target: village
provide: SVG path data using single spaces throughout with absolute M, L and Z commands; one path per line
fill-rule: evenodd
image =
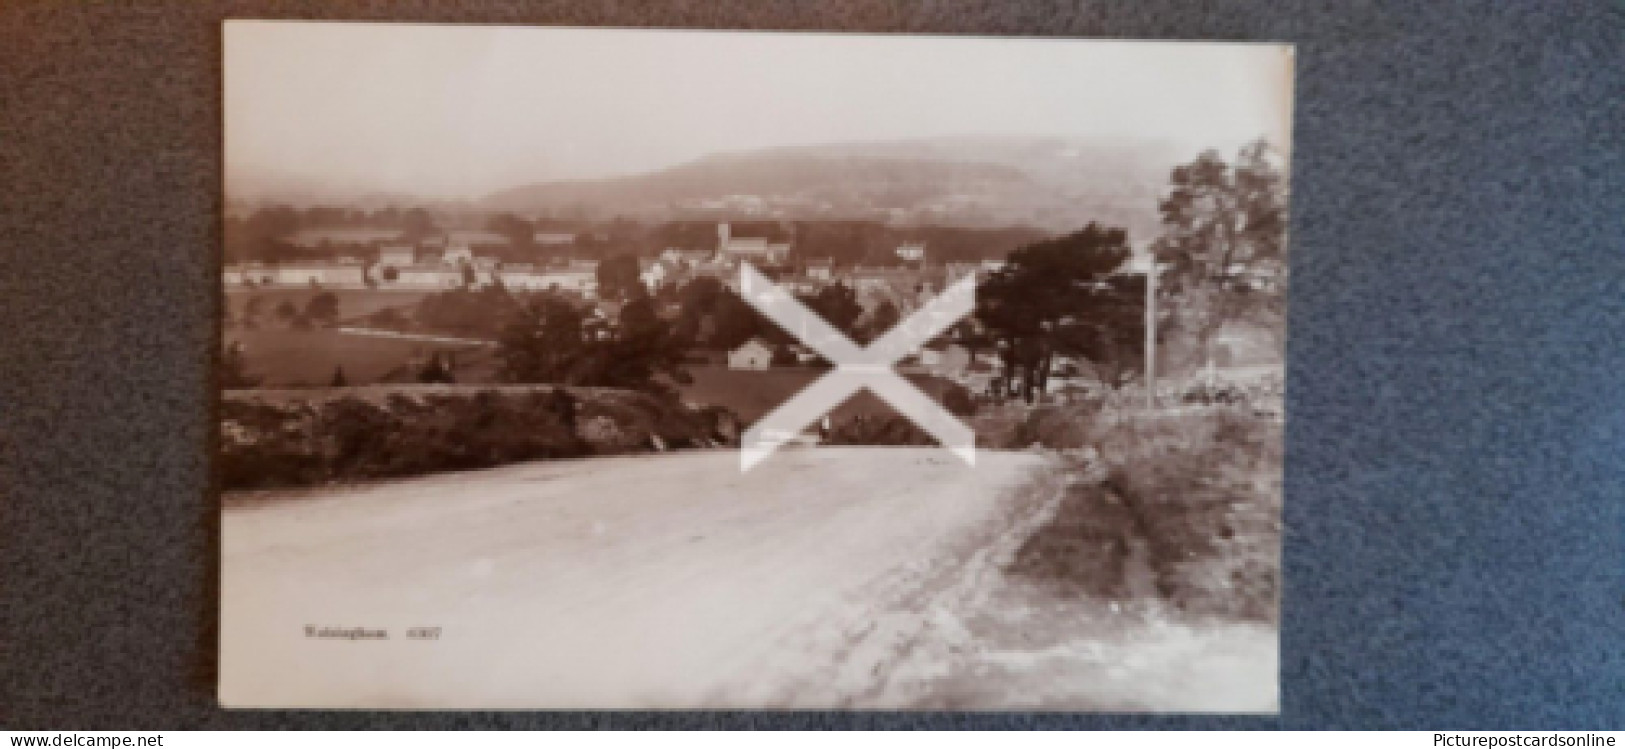
M 299 230 L 286 241 L 312 252 L 326 251 L 327 258 L 274 263 L 254 262 L 230 264 L 223 269 L 223 282 L 230 296 L 283 292 L 338 292 L 351 299 L 360 296 L 413 298 L 438 292 L 500 289 L 517 295 L 545 293 L 569 299 L 599 323 L 598 335 L 612 335 L 626 295 L 599 293 L 604 263 L 624 263 L 629 271 L 632 258 L 622 256 L 603 260 L 570 256 L 566 251 L 579 241 L 576 233 L 554 230 L 531 233 L 531 246 L 562 251 L 541 262 L 512 262 L 515 242 L 511 235 L 483 229 L 449 229 L 410 242 L 403 231 L 342 227 Z M 729 222 L 715 222 L 715 238 L 710 247 L 667 247 L 656 255 L 635 258 L 637 280 L 650 297 L 669 301 L 658 308 L 664 318 L 678 314 L 677 295 L 696 279 L 712 279 L 737 295 L 740 266 L 748 262 L 793 294 L 810 298 L 834 286 L 849 290 L 861 310 L 858 320 L 886 328 L 953 283 L 968 276 L 986 277 L 1004 266 L 1001 260 L 939 261 L 926 241 L 898 242 L 886 264 L 837 264 L 833 258 L 795 254 L 794 238 L 773 224 L 742 229 Z M 965 341 L 950 333 L 900 361 L 898 371 L 950 382 L 981 398 L 993 394 L 1002 369 L 998 348 L 976 345 L 964 327 Z M 725 350 L 696 350 L 691 359 L 693 364 L 742 371 L 820 367 L 819 355 L 799 343 L 754 336 Z M 1039 395 L 1056 402 L 1095 395 L 1107 386 L 1085 360 L 1058 355 Z M 410 318 L 410 314 L 384 313 L 335 327 L 341 335 L 391 338 L 438 347 L 460 342 L 429 331 L 410 332 L 386 323 Z M 394 381 L 408 380 L 436 356 L 421 350 L 413 351 L 414 368 L 390 370 Z M 361 384 L 368 379 L 351 370 L 346 383 Z M 473 375 L 473 381 L 495 379 L 490 371 Z M 1122 275 L 1144 274 L 1131 264 Z M 457 360 L 449 353 L 434 366 Z M 461 357 L 466 366 L 480 357 Z M 471 339 L 468 347 L 490 343 Z

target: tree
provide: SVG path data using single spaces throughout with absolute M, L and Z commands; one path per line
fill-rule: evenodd
M 262 297 L 251 295 L 244 300 L 241 318 L 245 325 L 250 326 L 258 321 L 258 319 L 263 310 L 264 301 Z
M 272 262 L 299 258 L 301 253 L 283 240 L 303 227 L 303 220 L 300 212 L 292 207 L 278 204 L 261 207 L 244 219 L 228 219 L 224 226 L 224 254 L 229 263 L 253 261 Z
M 598 264 L 596 271 L 598 286 L 598 294 L 601 298 L 622 301 L 628 300 L 638 293 L 645 291 L 641 278 L 641 269 L 637 257 L 623 254 L 607 258 Z
M 427 362 L 418 375 L 419 382 L 429 384 L 453 384 L 456 380 L 450 363 L 443 357 L 441 352 L 437 351 L 431 354 Z
M 729 292 L 718 279 L 708 276 L 701 276 L 686 283 L 675 292 L 678 308 L 674 333 L 691 344 L 711 344 L 715 334 L 715 314 L 721 297 Z
M 423 238 L 435 235 L 440 231 L 438 224 L 430 213 L 425 208 L 417 207 L 406 211 L 398 221 L 405 234 L 404 238 L 408 241 L 414 242 Z
M 229 389 L 251 388 L 259 385 L 263 379 L 250 374 L 247 369 L 244 346 L 239 342 L 230 342 L 222 353 L 220 364 L 220 383 L 222 388 Z
M 686 343 L 656 313 L 652 299 L 646 293 L 629 300 L 620 311 L 619 324 L 611 330 L 560 295 L 544 294 L 529 299 L 502 334 L 498 351 L 506 378 L 512 381 L 664 391 L 667 387 L 661 378 L 682 384 L 692 381 L 683 368 L 686 357 Z
M 330 382 L 330 387 L 344 387 L 348 386 L 348 382 L 341 365 L 335 368 L 333 376 Z
M 950 383 L 942 394 L 941 398 L 943 406 L 951 413 L 963 417 L 973 416 L 978 408 L 969 390 L 962 385 L 955 383 Z
M 891 299 L 881 299 L 862 326 L 863 336 L 866 340 L 871 341 L 883 335 L 897 325 L 901 315 L 899 309 Z
M 511 213 L 500 213 L 490 217 L 486 223 L 486 228 L 490 231 L 500 234 L 508 238 L 516 248 L 526 248 L 534 242 L 535 226 L 531 223 Z
M 1250 322 L 1280 335 L 1284 332 L 1288 184 L 1275 152 L 1262 140 L 1241 148 L 1232 167 L 1215 150 L 1202 153 L 1193 162 L 1172 170 L 1170 191 L 1159 207 L 1163 218 L 1163 235 L 1152 245 L 1156 260 L 1167 268 L 1159 277 L 1162 293 L 1175 298 L 1171 323 L 1175 332 L 1190 348 L 1206 357 L 1215 336 L 1229 322 Z
M 291 301 L 284 300 L 277 305 L 274 313 L 277 319 L 285 323 L 290 323 L 299 317 L 299 311 Z
M 722 350 L 732 350 L 759 336 L 771 338 L 784 335 L 777 326 L 763 317 L 759 311 L 730 290 L 726 290 L 719 297 L 709 317 L 711 332 L 709 343 L 712 348 Z
M 1133 309 L 1134 302 L 1125 298 L 1111 278 L 1130 255 L 1125 232 L 1091 223 L 1079 232 L 1021 247 L 1011 253 L 1004 267 L 990 276 L 979 288 L 977 316 L 996 345 L 1004 364 L 1003 391 L 1019 393 L 1029 403 L 1045 389 L 1057 353 L 1086 354 L 1083 331 L 1120 325 L 1124 319 L 1124 308 Z
M 330 291 L 323 291 L 310 298 L 306 305 L 305 316 L 315 323 L 322 325 L 331 325 L 337 321 L 339 313 L 339 298 Z
M 1086 360 L 1093 365 L 1092 369 L 1102 382 L 1115 387 L 1125 384 L 1142 371 L 1144 364 L 1144 315 L 1145 281 L 1144 276 L 1111 276 L 1097 286 L 1095 303 L 1090 306 L 1087 314 L 1065 318 L 1056 325 L 1054 335 L 1058 352 Z
M 584 316 L 579 309 L 561 296 L 549 293 L 535 296 L 522 305 L 500 337 L 498 355 L 502 359 L 504 375 L 513 382 L 568 384 L 572 369 L 586 350 L 587 342 L 583 331 Z
M 815 294 L 809 297 L 802 297 L 801 301 L 833 327 L 850 336 L 854 333 L 858 321 L 865 311 L 858 301 L 856 293 L 851 287 L 838 283 L 825 286 Z
M 635 295 L 621 308 L 619 322 L 620 334 L 635 336 L 664 331 L 665 327 L 657 314 L 653 298 L 645 292 Z
M 657 378 L 663 377 L 677 383 L 686 384 L 693 381 L 683 367 L 687 356 L 686 343 L 672 333 L 671 328 L 657 316 L 652 299 L 645 293 L 635 297 L 622 308 L 619 323 L 614 335 L 606 340 L 596 340 L 589 343 L 588 365 L 582 373 L 583 384 L 644 390 L 665 391 L 667 387 Z

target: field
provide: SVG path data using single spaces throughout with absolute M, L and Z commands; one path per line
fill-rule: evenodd
M 699 404 L 721 406 L 729 409 L 745 423 L 752 423 L 830 370 L 811 368 L 793 368 L 758 370 L 735 370 L 722 367 L 711 366 L 689 368 L 694 383 L 680 387 L 684 400 Z M 833 412 L 832 420 L 840 420 L 859 415 L 894 415 L 895 411 L 866 390 L 852 397 Z M 934 398 L 940 398 L 951 382 L 930 375 L 904 375 L 908 379 Z
M 409 308 L 433 291 L 427 290 L 280 288 L 261 288 L 257 289 L 229 288 L 225 291 L 224 302 L 233 319 L 240 318 L 244 306 L 250 297 L 261 299 L 262 310 L 268 315 L 283 301 L 289 301 L 302 311 L 312 297 L 324 291 L 334 294 L 339 301 L 339 320 L 349 321 L 365 317 L 385 308 Z
M 262 387 L 293 387 L 329 384 L 336 368 L 342 367 L 348 382 L 353 385 L 377 383 L 414 358 L 437 352 L 454 352 L 457 382 L 467 384 L 487 384 L 495 381 L 494 360 L 490 348 L 350 334 L 331 329 L 297 330 L 266 328 L 253 330 L 227 329 L 224 340 L 242 344 L 249 375 L 261 378 Z M 694 383 L 678 387 L 683 399 L 691 403 L 726 407 L 746 423 L 753 422 L 830 370 L 809 368 L 790 368 L 763 370 L 734 370 L 717 366 L 697 366 L 688 368 Z M 860 415 L 890 416 L 896 412 L 869 392 L 861 392 L 837 408 L 831 416 L 838 421 Z M 904 375 L 928 394 L 938 399 L 951 383 L 928 375 Z
M 431 352 L 457 352 L 459 366 L 469 362 L 470 358 L 489 359 L 488 350 L 477 350 L 472 347 L 348 334 L 329 329 L 302 331 L 278 329 L 238 330 L 226 331 L 225 340 L 242 344 L 248 374 L 262 378 L 261 385 L 266 387 L 316 385 L 327 385 L 331 380 L 336 368 L 342 367 L 348 382 L 352 384 L 374 383 L 407 363 L 416 355 L 427 355 Z

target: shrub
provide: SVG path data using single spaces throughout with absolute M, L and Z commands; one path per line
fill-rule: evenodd
M 522 461 L 579 457 L 594 454 L 712 445 L 736 439 L 725 432 L 738 421 L 717 409 L 694 411 L 639 393 L 597 389 L 578 393 L 556 388 L 512 391 L 409 387 L 399 392 L 369 398 L 339 390 L 319 391 L 289 402 L 274 403 L 245 395 L 224 398 L 221 411 L 220 472 L 226 489 L 303 486 L 335 481 L 389 478 L 444 471 L 476 469 Z
M 942 394 L 942 404 L 949 412 L 961 417 L 973 416 L 977 411 L 977 405 L 969 390 L 962 385 L 951 382 Z
M 834 421 L 823 439 L 824 444 L 837 445 L 902 446 L 917 446 L 937 444 L 935 439 L 906 419 L 898 416 L 883 416 L 861 414 L 848 418 Z
M 1059 450 L 1082 447 L 1090 442 L 1092 429 L 1099 407 L 1094 404 L 1073 405 L 1033 409 L 1015 428 L 1012 436 L 1013 444 L 1007 446 L 1019 449 L 1036 446 Z

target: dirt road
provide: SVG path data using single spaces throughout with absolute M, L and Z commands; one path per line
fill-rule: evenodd
M 916 705 L 1004 707 L 1051 706 L 1100 697 L 1105 669 L 1066 674 L 1066 660 L 1039 653 L 1013 669 L 988 658 L 966 670 L 967 639 L 965 607 L 1026 605 L 989 599 L 999 560 L 1047 510 L 1053 499 L 1048 489 L 1018 491 L 1042 460 L 1029 454 L 982 452 L 973 470 L 937 448 L 821 448 L 785 451 L 741 476 L 732 450 L 542 463 L 356 487 L 229 497 L 223 523 L 221 700 L 238 706 L 468 707 L 503 708 L 894 707 Z M 1225 638 L 1221 650 L 1252 662 L 1257 638 Z M 1025 696 L 1020 692 L 1081 676 L 1096 685 Z M 989 686 L 989 673 L 1040 674 L 1044 681 Z M 1274 693 L 1272 672 L 1262 703 L 1245 709 L 1267 709 Z M 387 632 L 387 639 L 356 635 L 355 629 Z M 1122 671 L 1123 658 L 1107 653 L 1111 667 Z M 1131 667 L 1122 683 L 1144 681 Z M 358 640 L 308 635 L 347 633 Z

